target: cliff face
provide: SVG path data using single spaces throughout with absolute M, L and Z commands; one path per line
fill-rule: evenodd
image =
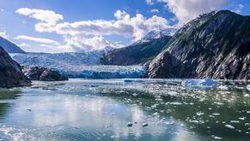
M 250 16 L 242 16 L 229 11 L 220 11 L 218 12 L 212 12 L 202 16 L 192 21 L 179 30 L 170 41 L 167 48 L 158 55 L 149 65 L 149 71 L 148 76 L 151 78 L 203 78 L 208 77 L 216 79 L 250 79 Z
M 11 58 L 8 54 L 8 52 L 7 54 L 1 46 L 0 48 L 0 87 L 12 87 L 27 86 L 31 85 L 31 81 L 26 77 L 24 75 L 21 69 L 20 65 L 13 60 Z
M 102 57 L 101 59 L 101 63 L 105 65 L 130 65 L 141 64 L 153 59 L 155 56 L 161 52 L 163 48 L 171 38 L 170 36 L 165 36 L 160 38 L 151 40 L 147 42 L 145 42 L 137 43 L 127 47 L 113 50 L 104 55 L 103 59 Z

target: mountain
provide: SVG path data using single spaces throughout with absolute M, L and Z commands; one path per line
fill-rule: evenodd
M 154 39 L 158 39 L 166 36 L 173 36 L 176 31 L 176 29 L 174 28 L 167 28 L 169 29 L 159 30 L 153 30 L 146 34 L 139 42 L 139 43 L 144 42 L 149 42 Z
M 105 53 L 102 59 L 101 57 L 101 63 L 105 65 L 130 65 L 141 64 L 146 62 L 153 58 L 162 51 L 163 48 L 171 38 L 170 36 L 165 36 L 155 39 L 151 39 L 150 41 L 144 42 L 139 42 L 123 48 L 115 49 L 111 51 L 106 54 Z
M 9 41 L 8 40 L 3 38 L 4 37 L 0 37 L 0 45 L 6 52 L 11 53 L 25 53 L 22 49 L 13 43 Z
M 30 80 L 26 77 L 24 75 L 21 69 L 20 65 L 13 60 L 11 58 L 5 50 L 1 47 L 0 48 L 0 87 L 11 87 L 24 86 L 28 86 L 31 84 Z
M 176 33 L 166 46 L 166 49 L 159 54 L 148 66 L 148 76 L 151 78 L 203 78 L 208 77 L 216 79 L 250 79 L 250 16 L 242 16 L 227 10 L 216 11 L 203 15 L 189 23 L 180 29 Z

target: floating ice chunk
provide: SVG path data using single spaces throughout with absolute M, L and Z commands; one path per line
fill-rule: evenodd
M 229 124 L 227 124 L 224 126 L 231 129 L 235 129 L 235 127 Z
M 197 116 L 201 116 L 205 114 L 202 112 L 197 112 L 196 114 Z
M 247 88 L 248 91 L 250 91 L 250 84 L 248 84 L 246 88 Z
M 142 123 L 144 124 L 141 126 L 145 127 L 149 125 L 147 123 Z
M 236 120 L 232 120 L 229 122 L 234 123 L 240 123 L 240 121 Z
M 183 86 L 185 87 L 200 88 L 214 88 L 217 84 L 217 82 L 211 79 L 207 78 L 205 79 L 192 79 L 184 80 L 182 83 Z
M 222 140 L 223 138 L 213 135 L 211 136 L 216 140 Z
M 211 113 L 215 116 L 219 116 L 221 114 L 219 113 Z
M 221 85 L 217 88 L 220 90 L 221 90 L 225 91 L 229 89 L 228 87 L 224 85 Z

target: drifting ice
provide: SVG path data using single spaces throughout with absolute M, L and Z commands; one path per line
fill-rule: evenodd
M 207 78 L 205 79 L 192 79 L 184 80 L 182 83 L 182 84 L 184 87 L 199 88 L 214 88 L 217 84 L 217 82 L 211 79 Z
M 248 84 L 246 88 L 247 88 L 248 91 L 250 91 L 250 84 Z

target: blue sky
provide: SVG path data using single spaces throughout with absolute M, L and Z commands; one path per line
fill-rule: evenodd
M 102 49 L 106 46 L 118 47 L 122 47 L 141 39 L 146 33 L 152 30 L 172 29 L 180 26 L 192 19 L 203 13 L 209 12 L 213 10 L 226 9 L 245 15 L 250 15 L 250 1 L 246 0 L 160 0 L 0 0 L 0 35 L 14 42 L 26 51 L 39 52 L 61 52 L 84 51 Z

